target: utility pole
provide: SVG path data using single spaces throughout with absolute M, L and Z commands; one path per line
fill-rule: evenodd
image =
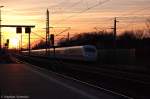
M 22 51 L 22 32 L 21 34 L 21 53 Z
M 113 40 L 114 48 L 116 48 L 116 44 L 117 32 L 117 22 L 120 22 L 116 20 L 118 19 L 115 17 L 114 20 L 114 27 L 112 28 L 113 30 L 113 34 L 114 32 L 113 36 Z
M 69 36 L 67 38 L 69 43 L 70 39 L 70 34 L 69 31 L 67 36 Z
M 19 41 L 20 45 L 19 43 L 20 47 L 19 45 L 20 51 L 21 54 L 22 50 L 22 33 L 20 35 L 20 39 Z
M 49 47 L 50 41 L 49 43 L 48 39 L 50 35 L 49 30 L 49 10 L 47 8 L 46 17 L 47 15 L 46 20 L 46 53 L 47 55 L 47 50 Z
M 31 53 L 31 49 L 30 38 L 30 32 L 29 35 L 29 57 Z
M 1 18 L 1 8 L 5 6 L 0 6 L 0 51 L 2 48 L 2 37 L 1 26 L 2 28 L 1 23 L 2 19 Z

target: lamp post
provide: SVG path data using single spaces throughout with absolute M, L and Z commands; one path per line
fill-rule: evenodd
M 1 20 L 2 22 L 1 17 L 1 8 L 5 6 L 0 6 L 0 51 L 2 48 L 2 44 L 1 40 L 2 42 L 1 38 L 2 40 L 2 36 L 1 27 L 2 27 L 1 24 Z

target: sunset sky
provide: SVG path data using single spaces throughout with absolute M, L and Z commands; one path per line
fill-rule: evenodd
M 118 20 L 119 22 L 117 26 L 118 26 L 118 33 L 123 30 L 132 29 L 142 29 L 145 27 L 145 23 L 147 18 L 150 18 L 150 0 L 0 0 L 1 5 L 3 5 L 2 12 L 2 24 L 29 25 L 33 25 L 37 26 L 33 29 L 33 32 L 31 36 L 33 44 L 41 39 L 41 35 L 43 37 L 45 36 L 45 32 L 44 28 L 45 28 L 46 9 L 48 8 L 50 12 L 50 26 L 61 27 L 71 27 L 71 29 L 63 34 L 62 33 L 62 38 L 65 35 L 69 32 L 73 35 L 76 33 L 95 31 L 96 31 L 95 27 L 96 27 L 100 30 L 102 29 L 110 30 L 111 27 L 112 29 L 113 23 L 113 18 L 115 17 L 119 17 Z M 15 31 L 17 31 L 13 28 L 2 28 L 3 43 L 4 41 L 5 43 L 6 39 L 10 39 L 10 47 L 17 47 L 20 37 L 20 35 L 16 35 Z M 56 29 L 51 29 L 51 33 L 57 34 L 58 33 L 64 30 L 66 28 L 54 28 Z M 23 33 L 23 45 L 27 45 L 27 38 L 28 38 L 27 34 Z M 103 4 L 100 4 L 105 1 L 107 1 Z M 59 37 L 55 39 L 57 40 L 61 37 Z

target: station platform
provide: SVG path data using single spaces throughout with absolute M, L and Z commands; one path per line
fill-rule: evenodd
M 1 99 L 124 99 L 124 97 L 119 96 L 115 94 L 102 90 L 94 88 L 85 84 L 69 79 L 67 79 L 55 74 L 55 73 L 47 71 L 42 69 L 38 69 L 33 66 L 25 64 L 0 64 L 0 91 Z

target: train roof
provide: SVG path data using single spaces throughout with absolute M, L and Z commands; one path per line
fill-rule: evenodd
M 62 47 L 57 47 L 60 48 L 90 48 L 88 47 L 93 48 L 97 48 L 93 45 L 84 45 L 80 46 L 74 46 Z
M 65 48 L 63 49 L 68 48 L 97 48 L 93 45 L 84 45 L 80 46 L 74 46 L 62 47 L 57 47 L 58 50 L 60 48 L 61 49 Z M 41 51 L 46 49 L 36 49 L 33 51 L 39 51 L 40 50 Z M 25 51 L 21 51 L 24 52 L 29 51 L 27 50 Z M 52 49 L 51 47 L 50 49 Z

